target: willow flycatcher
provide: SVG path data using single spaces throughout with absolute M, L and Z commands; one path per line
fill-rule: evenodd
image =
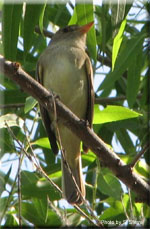
M 92 26 L 93 22 L 88 23 L 88 24 L 81 26 L 74 25 L 61 28 L 52 38 L 49 45 L 40 57 L 37 66 L 37 73 L 39 82 L 46 88 L 51 91 L 56 95 L 58 95 L 61 101 L 76 115 L 81 119 L 88 121 L 90 127 L 92 128 L 93 111 L 94 102 L 93 79 L 93 74 L 91 62 L 85 50 L 86 46 L 86 37 L 87 33 Z M 65 158 L 70 168 L 70 172 L 62 159 L 62 184 L 63 194 L 69 203 L 74 204 L 82 204 L 85 193 L 85 187 L 82 175 L 81 155 L 80 148 L 80 139 L 58 119 L 56 124 L 54 114 L 49 114 L 44 107 L 40 106 L 41 113 L 42 117 L 50 142 L 52 150 L 56 155 L 58 152 L 58 147 L 57 142 L 60 144 L 60 139 Z M 88 151 L 87 147 L 83 144 L 83 149 L 86 153 Z M 73 180 L 72 175 L 74 176 L 75 182 Z M 58 130 L 57 132 L 56 128 L 57 124 Z M 60 138 L 58 137 L 58 131 Z M 78 190 L 79 187 L 80 193 Z

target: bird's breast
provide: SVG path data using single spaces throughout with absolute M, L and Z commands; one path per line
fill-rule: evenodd
M 79 117 L 84 119 L 87 107 L 87 99 L 88 93 L 87 78 L 84 63 L 84 59 L 80 59 L 80 55 L 75 55 L 71 51 L 66 53 L 64 52 L 60 52 L 59 54 L 59 49 L 57 55 L 56 54 L 51 52 L 51 55 L 48 54 L 47 59 L 44 64 L 48 65 L 44 69 L 44 79 L 43 83 L 45 87 L 49 90 L 52 90 L 55 94 L 59 96 L 62 102 L 74 112 Z

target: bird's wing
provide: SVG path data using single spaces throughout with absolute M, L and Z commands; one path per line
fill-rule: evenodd
M 88 102 L 86 115 L 86 119 L 88 122 L 91 129 L 92 127 L 93 116 L 94 108 L 94 97 L 93 80 L 93 72 L 91 63 L 89 58 L 86 58 L 85 63 L 85 67 L 87 79 L 88 85 Z M 83 148 L 84 152 L 87 152 L 88 151 L 88 147 L 86 147 L 83 143 Z
M 55 155 L 58 154 L 58 146 L 56 141 L 56 137 L 54 132 L 51 127 L 52 126 L 51 124 L 51 120 L 47 110 L 42 106 L 40 104 L 40 111 L 44 125 L 50 142 L 52 150 Z M 38 81 L 43 85 L 43 81 L 44 73 L 43 69 L 40 63 L 38 63 L 37 66 L 36 73 Z

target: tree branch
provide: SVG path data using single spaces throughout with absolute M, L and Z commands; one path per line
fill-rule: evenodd
M 21 108 L 25 106 L 24 103 L 17 103 L 15 104 L 0 104 L 0 109 L 10 109 L 10 108 L 14 109 Z
M 104 104 L 105 105 L 112 104 L 119 101 L 123 101 L 127 99 L 126 96 L 119 96 L 117 97 L 101 97 L 95 98 L 95 104 Z M 137 96 L 138 99 L 141 99 L 142 95 L 140 92 Z
M 65 126 L 66 126 L 74 132 L 99 158 L 103 163 L 106 166 L 125 184 L 132 190 L 136 193 L 139 200 L 148 204 L 150 204 L 150 186 L 140 177 L 134 172 L 133 172 L 131 167 L 127 165 L 110 149 L 106 145 L 85 123 L 85 122 L 81 120 L 69 110 L 66 106 L 62 104 L 60 100 L 56 96 L 55 101 L 57 114 L 58 118 L 62 120 Z M 43 106 L 50 112 L 54 112 L 54 108 L 53 103 L 54 97 L 52 93 L 47 90 L 30 76 L 25 72 L 21 68 L 18 63 L 13 63 L 9 61 L 5 61 L 5 59 L 0 55 L 0 72 L 16 82 L 23 90 L 32 96 Z

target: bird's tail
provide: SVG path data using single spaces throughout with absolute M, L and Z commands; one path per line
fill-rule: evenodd
M 81 161 L 81 155 L 78 155 L 80 156 L 76 158 L 75 165 L 73 169 L 71 167 L 71 173 L 69 170 L 65 163 L 62 158 L 62 184 L 63 192 L 64 196 L 69 203 L 72 204 L 76 204 L 81 205 L 83 201 L 83 197 L 85 197 L 85 185 L 83 179 Z M 78 190 L 79 187 L 80 193 Z M 77 184 L 78 188 L 76 186 Z M 75 178 L 75 183 L 74 181 Z M 74 176 L 74 180 L 73 178 Z M 82 195 L 82 197 L 80 196 Z

